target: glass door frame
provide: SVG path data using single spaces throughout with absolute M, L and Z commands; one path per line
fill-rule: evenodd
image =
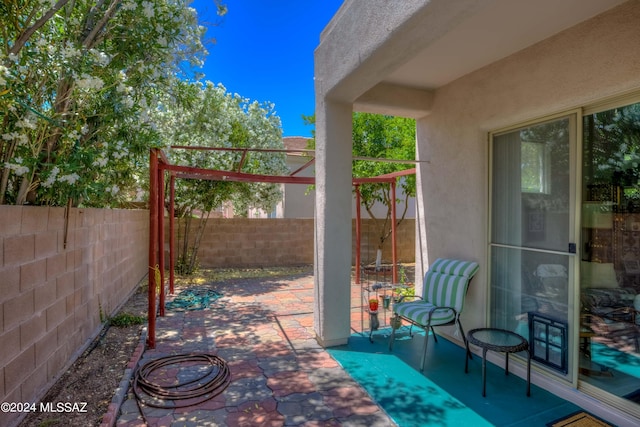
M 579 240 L 581 219 L 580 210 L 582 194 L 580 185 L 582 177 L 581 163 L 582 155 L 582 127 L 583 113 L 582 109 L 578 108 L 564 111 L 490 132 L 488 136 L 489 162 L 488 187 L 488 223 L 487 228 L 488 232 L 487 261 L 488 271 L 486 324 L 491 325 L 491 311 L 490 306 L 492 298 L 492 248 L 507 248 L 511 246 L 498 244 L 492 241 L 493 199 L 493 185 L 494 167 L 493 160 L 494 138 L 499 135 L 525 128 L 565 118 L 569 118 L 569 198 L 569 220 L 567 242 L 575 245 L 575 252 L 571 253 L 568 246 L 566 252 L 534 248 L 517 247 L 517 249 L 567 256 L 568 266 L 569 306 L 573 307 L 572 311 L 566 314 L 569 325 L 568 342 L 568 359 L 569 369 L 566 376 L 534 365 L 534 369 L 573 387 L 578 388 L 579 328 L 580 313 L 579 306 L 579 274 L 580 244 Z
M 583 175 L 582 166 L 584 162 L 583 155 L 583 136 L 582 127 L 585 117 L 598 113 L 613 109 L 640 103 L 640 91 L 633 90 L 626 93 L 610 97 L 588 105 L 581 109 L 580 122 L 580 138 L 578 141 L 578 173 L 577 177 L 579 198 L 577 206 L 581 206 L 583 201 L 582 199 Z M 621 397 L 612 395 L 608 392 L 586 381 L 580 379 L 578 374 L 576 373 L 575 387 L 580 391 L 592 397 L 635 417 L 640 417 L 640 405 L 627 401 Z M 580 263 L 576 263 L 576 281 L 577 279 L 576 291 L 578 298 L 580 295 Z M 577 216 L 578 220 L 576 224 L 578 234 L 581 230 L 582 220 L 580 217 L 582 209 L 578 209 Z M 575 338 L 577 343 L 573 345 L 579 345 L 579 337 L 577 333 Z M 580 355 L 576 354 L 576 358 Z

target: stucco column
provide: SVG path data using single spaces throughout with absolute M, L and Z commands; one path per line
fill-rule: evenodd
M 316 191 L 314 289 L 315 306 L 314 311 L 314 327 L 318 342 L 325 347 L 345 344 L 350 334 L 350 302 L 352 243 L 352 138 L 352 105 L 333 103 L 321 98 L 316 103 Z

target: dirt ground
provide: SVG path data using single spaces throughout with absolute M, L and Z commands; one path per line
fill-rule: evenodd
M 122 379 L 125 369 L 140 339 L 140 334 L 144 325 L 136 324 L 128 326 L 120 327 L 112 325 L 102 332 L 76 361 L 53 386 L 41 401 L 54 403 L 65 402 L 77 403 L 86 402 L 85 412 L 74 411 L 70 412 L 34 412 L 29 414 L 20 425 L 21 427 L 90 426 L 99 426 L 117 387 Z M 146 316 L 148 306 L 147 301 L 146 286 L 141 286 L 124 305 L 118 314 L 128 313 L 133 316 Z

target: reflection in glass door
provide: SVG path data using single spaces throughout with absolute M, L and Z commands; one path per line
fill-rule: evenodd
M 576 146 L 576 118 L 572 115 L 494 135 L 492 139 L 491 226 L 491 243 L 490 320 L 491 326 L 520 333 L 531 342 L 534 358 L 540 365 L 563 376 L 571 377 L 569 344 L 573 315 L 573 290 L 571 276 L 574 247 L 569 245 L 573 240 L 572 205 L 574 194 L 571 188 L 571 174 L 573 170 L 571 148 Z
M 584 116 L 583 122 L 583 164 L 582 201 L 580 284 L 581 320 L 579 362 L 580 381 L 623 399 L 622 404 L 634 411 L 640 411 L 640 341 L 640 108 L 639 103 Z

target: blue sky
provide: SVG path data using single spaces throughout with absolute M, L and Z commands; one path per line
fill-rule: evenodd
M 201 22 L 208 26 L 207 39 L 215 38 L 216 43 L 207 45 L 209 53 L 204 67 L 205 79 L 225 86 L 228 92 L 235 93 L 251 100 L 274 102 L 277 115 L 281 118 L 284 136 L 311 136 L 312 126 L 304 125 L 301 115 L 312 115 L 315 109 L 313 52 L 318 45 L 321 32 L 342 4 L 342 0 L 223 0 L 228 8 L 228 14 L 221 19 L 216 17 L 213 0 L 194 0 L 192 5 L 198 12 Z

